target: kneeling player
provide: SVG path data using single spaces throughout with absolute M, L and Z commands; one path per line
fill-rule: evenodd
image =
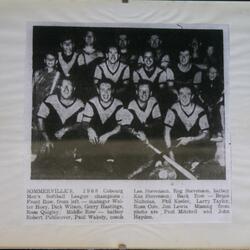
M 128 106 L 128 110 L 133 114 L 133 120 L 131 126 L 134 132 L 140 140 L 144 141 L 148 140 L 148 136 L 159 135 L 159 130 L 161 123 L 161 114 L 160 110 L 159 105 L 155 97 L 152 96 L 151 86 L 151 82 L 145 80 L 141 80 L 137 85 L 136 95 L 136 99 L 131 101 Z
M 57 95 L 51 95 L 46 98 L 42 103 L 37 114 L 38 118 L 38 124 L 39 130 L 42 135 L 44 142 L 41 148 L 41 153 L 39 159 L 44 159 L 43 155 L 47 155 L 45 158 L 54 159 L 55 163 L 61 160 L 62 161 L 58 163 L 64 163 L 62 158 L 65 158 L 65 156 L 69 156 L 70 159 L 73 159 L 73 152 L 75 148 L 74 139 L 78 138 L 77 137 L 76 128 L 77 130 L 77 117 L 84 107 L 82 101 L 76 98 L 74 93 L 75 89 L 75 85 L 72 81 L 68 79 L 64 79 L 61 84 L 59 94 Z
M 114 93 L 114 88 L 113 83 L 110 79 L 105 79 L 100 81 L 97 87 L 98 96 L 94 97 L 87 102 L 81 118 L 78 122 L 82 122 L 84 130 L 87 132 L 87 136 L 90 143 L 95 145 L 92 148 L 89 144 L 82 148 L 88 154 L 90 162 L 88 164 L 97 166 L 109 162 L 115 162 L 114 155 L 116 150 L 109 141 L 118 135 L 121 129 L 119 123 L 121 119 L 119 113 L 123 109 L 123 105 L 121 101 L 113 97 Z
M 178 91 L 178 102 L 173 105 L 168 111 L 166 115 L 164 123 L 165 125 L 165 142 L 171 158 L 179 163 L 184 164 L 191 163 L 193 169 L 197 165 L 202 161 L 206 161 L 209 156 L 209 153 L 211 153 L 209 145 L 206 141 L 209 135 L 209 125 L 207 116 L 203 108 L 197 105 L 193 101 L 193 94 L 190 86 L 181 86 Z
M 131 134 L 135 136 L 139 139 L 147 144 L 149 141 L 158 148 L 164 147 L 159 139 L 162 133 L 161 113 L 160 110 L 159 105 L 155 97 L 152 96 L 151 86 L 151 82 L 145 80 L 141 80 L 137 85 L 136 95 L 136 99 L 131 101 L 128 106 L 128 110 L 133 114 L 133 119 L 129 129 Z M 163 169 L 168 173 L 173 172 L 173 170 L 167 166 L 161 158 L 156 156 L 151 150 L 146 148 L 140 143 L 134 141 L 131 147 L 133 147 L 133 152 L 136 152 L 134 164 L 130 164 L 130 166 L 134 165 L 133 170 L 134 172 L 127 177 L 130 178 L 141 178 L 145 179 L 152 178 L 161 178 L 158 176 L 158 172 Z M 166 179 L 170 178 L 169 176 L 165 176 Z

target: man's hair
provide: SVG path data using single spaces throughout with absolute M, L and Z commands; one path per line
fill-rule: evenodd
M 138 83 L 136 85 L 136 89 L 139 90 L 139 87 L 143 85 L 147 85 L 148 86 L 150 91 L 152 90 L 152 82 L 148 80 L 140 79 Z
M 73 38 L 71 34 L 63 34 L 60 38 L 60 43 L 62 43 L 68 40 L 71 40 L 73 44 L 74 42 Z
M 61 86 L 64 80 L 65 81 L 70 82 L 72 85 L 72 87 L 76 87 L 76 83 L 74 79 L 71 77 L 65 77 L 61 78 L 61 80 L 59 86 Z
M 188 51 L 189 53 L 191 57 L 191 51 L 192 51 L 190 47 L 188 46 L 183 46 L 179 48 L 179 55 L 181 52 Z
M 52 55 L 57 61 L 57 53 L 53 50 L 49 50 L 44 53 L 44 58 L 45 60 L 47 56 L 50 55 Z
M 193 88 L 195 87 L 190 84 L 180 84 L 180 85 L 176 87 L 176 88 L 178 92 L 179 93 L 181 89 L 186 88 L 190 89 L 192 94 L 194 94 L 194 90 L 196 90 Z
M 110 84 L 112 89 L 114 89 L 115 85 L 114 87 L 114 82 L 110 79 L 106 78 L 102 78 L 102 79 L 98 81 L 97 86 L 99 89 L 100 87 L 100 85 L 104 83 Z
M 119 54 L 119 50 L 117 45 L 111 44 L 109 45 L 108 45 L 106 49 L 106 53 L 109 53 L 109 51 L 111 48 L 115 48 Z
M 148 47 L 144 50 L 143 54 L 143 58 L 145 54 L 146 53 L 150 52 L 152 54 L 153 58 L 155 58 L 155 54 L 153 50 L 151 50 L 153 49 Z

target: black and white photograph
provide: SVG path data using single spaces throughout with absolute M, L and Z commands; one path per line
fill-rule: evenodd
M 225 111 L 226 86 L 225 77 L 225 57 L 224 30 L 216 26 L 212 28 L 199 26 L 190 28 L 185 28 L 176 26 L 163 28 L 141 27 L 113 27 L 46 25 L 33 25 L 32 30 L 32 39 L 30 51 L 32 58 L 32 110 L 31 141 L 31 180 L 222 180 L 226 180 L 225 140 L 226 136 Z

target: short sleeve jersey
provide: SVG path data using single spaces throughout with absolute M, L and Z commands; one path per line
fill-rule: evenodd
M 136 100 L 132 100 L 129 104 L 128 106 L 128 110 L 132 113 L 134 118 L 133 119 L 131 126 L 137 130 L 143 130 L 145 129 L 145 125 L 152 123 L 154 120 L 161 118 L 161 114 L 158 102 L 157 101 L 154 97 L 150 97 L 145 108 L 141 108 L 137 101 Z
M 109 106 L 108 107 L 104 107 L 97 96 L 92 98 L 86 104 L 85 108 L 81 114 L 78 118 L 78 122 L 85 122 L 89 123 L 91 127 L 95 130 L 98 136 L 100 136 L 112 130 L 118 125 L 120 121 L 119 112 L 123 107 L 123 105 L 121 101 L 115 98 L 113 100 Z
M 195 104 L 194 105 L 193 111 L 189 114 L 186 113 L 181 106 L 179 102 L 173 105 L 168 111 L 165 118 L 164 122 L 165 126 L 167 126 L 171 128 L 171 137 L 172 139 L 176 139 L 180 137 L 197 136 L 198 136 L 200 132 L 204 131 L 208 132 L 209 128 L 209 125 L 207 116 L 203 108 Z
M 112 71 L 109 67 L 106 61 L 102 63 L 98 65 L 97 65 L 95 70 L 94 77 L 95 80 L 100 80 L 104 78 L 112 80 L 116 85 L 117 86 L 123 85 L 124 81 L 129 80 L 130 76 L 130 71 L 129 66 L 121 62 L 120 61 L 115 71 Z
M 73 103 L 67 106 L 62 103 L 57 95 L 50 95 L 50 96 L 46 98 L 44 102 L 41 104 L 39 109 L 37 113 L 37 116 L 44 119 L 45 121 L 45 127 L 46 131 L 51 139 L 55 138 L 54 137 L 55 132 L 64 127 L 74 125 L 77 121 L 79 115 L 83 110 L 84 106 L 83 102 L 79 99 L 75 99 Z

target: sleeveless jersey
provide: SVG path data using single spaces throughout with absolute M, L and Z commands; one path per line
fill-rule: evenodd
M 183 72 L 179 69 L 178 65 L 174 68 L 173 69 L 175 79 L 175 83 L 176 87 L 177 87 L 184 84 L 188 84 L 193 85 L 195 76 L 196 74 L 197 73 L 201 71 L 198 67 L 192 64 L 192 65 L 189 71 L 185 72 Z
M 77 53 L 75 52 L 71 54 L 73 55 L 67 56 L 62 53 L 62 52 L 58 52 L 58 68 L 61 73 L 66 77 L 68 77 L 75 74 L 76 70 L 76 65 Z

